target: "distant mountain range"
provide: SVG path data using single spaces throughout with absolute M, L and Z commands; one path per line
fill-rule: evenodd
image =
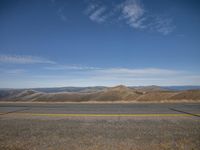
M 151 86 L 128 87 L 121 85 L 114 87 L 105 87 L 101 86 L 91 87 L 72 87 L 50 88 L 45 88 L 23 89 L 0 89 L 0 101 L 14 101 L 35 102 L 73 102 L 96 101 L 134 101 L 139 102 L 168 101 L 200 101 L 200 86 L 173 86 L 169 87 Z
M 200 90 L 200 86 L 165 86 L 164 88 L 171 90 Z
M 50 93 L 63 92 L 82 92 L 80 93 L 89 92 L 93 92 L 102 90 L 107 88 L 109 87 L 103 86 L 95 86 L 91 87 L 59 87 L 43 88 L 34 88 L 20 89 L 18 90 L 34 90 L 40 92 Z M 129 86 L 129 88 L 133 89 L 137 89 L 146 90 L 144 89 L 151 90 L 172 90 L 176 91 L 187 90 L 200 90 L 200 86 L 160 86 L 153 85 L 149 86 Z M 9 90 L 17 90 L 19 89 L 6 88 L 0 88 L 0 91 Z

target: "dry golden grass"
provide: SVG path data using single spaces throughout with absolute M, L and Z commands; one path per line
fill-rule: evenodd
M 28 119 L 10 119 L 0 120 L 0 149 L 11 150 L 50 150 L 113 150 L 167 150 L 171 149 L 182 150 L 198 150 L 200 146 L 200 121 L 196 119 L 182 120 L 129 120 L 123 121 L 117 120 L 113 121 L 105 120 L 94 121 L 82 120 L 50 120 Z

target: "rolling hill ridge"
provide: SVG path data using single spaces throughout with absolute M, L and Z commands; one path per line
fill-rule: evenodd
M 42 92 L 46 90 L 44 89 L 39 89 L 41 90 L 33 89 L 1 89 L 0 92 L 0 101 L 10 101 L 37 102 L 85 102 L 89 101 L 108 102 L 113 102 L 118 101 L 129 102 L 133 101 L 138 102 L 151 102 L 156 101 L 160 102 L 167 101 L 181 101 L 185 100 L 192 101 L 199 101 L 200 99 L 200 90 L 184 90 L 180 91 L 168 90 L 164 88 L 157 86 L 135 87 L 128 87 L 121 85 L 113 87 L 98 87 L 76 88 L 71 89 L 66 87 L 66 91 L 50 92 Z

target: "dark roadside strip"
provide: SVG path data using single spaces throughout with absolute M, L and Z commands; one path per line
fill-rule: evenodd
M 13 111 L 5 112 L 6 113 L 1 113 L 0 116 L 1 116 L 13 113 L 20 112 L 27 110 L 30 110 L 32 108 L 24 108 L 26 109 L 21 109 Z
M 12 108 L 10 107 L 23 108 L 21 107 L 29 109 L 34 108 L 66 108 L 66 106 L 32 106 L 18 105 L 20 106 L 14 105 L 15 106 L 9 105 L 7 105 L 3 106 L 5 105 L 0 105 L 0 108 Z
M 197 117 L 200 117 L 200 115 L 191 113 L 185 111 L 179 110 L 173 108 L 169 108 L 170 110 L 175 111 L 177 112 L 186 114 Z

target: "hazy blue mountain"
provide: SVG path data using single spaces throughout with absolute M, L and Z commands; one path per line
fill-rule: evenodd
M 164 86 L 163 88 L 170 90 L 199 90 L 200 88 L 200 86 Z
M 52 93 L 59 92 L 92 92 L 101 90 L 106 88 L 107 87 L 100 86 L 97 86 L 93 87 L 63 87 L 47 88 L 34 88 L 32 89 L 40 92 Z

